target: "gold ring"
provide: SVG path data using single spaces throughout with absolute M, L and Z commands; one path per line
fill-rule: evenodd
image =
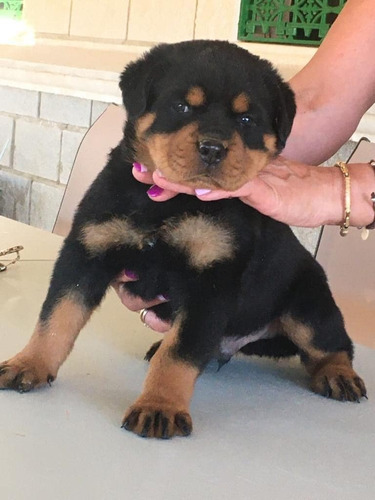
M 144 309 L 141 309 L 139 313 L 141 321 L 145 327 L 149 327 L 148 326 L 145 321 L 146 314 L 148 313 L 148 309 L 146 308 L 142 308 Z

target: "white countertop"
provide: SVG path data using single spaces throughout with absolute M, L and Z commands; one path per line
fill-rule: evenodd
M 191 408 L 194 424 L 193 436 L 168 440 L 145 440 L 119 428 L 123 413 L 140 392 L 147 367 L 142 355 L 159 336 L 142 326 L 137 314 L 124 310 L 114 293 L 109 293 L 100 309 L 85 328 L 53 386 L 23 395 L 8 391 L 0 391 L 0 444 L 1 450 L 0 497 L 13 500 L 82 500 L 124 499 L 141 500 L 192 499 L 317 500 L 372 500 L 375 495 L 374 461 L 375 457 L 375 350 L 357 345 L 355 367 L 367 383 L 369 399 L 360 404 L 340 403 L 310 393 L 306 373 L 297 360 L 278 362 L 244 358 L 234 359 L 217 374 L 215 363 L 209 366 L 198 381 Z M 0 248 L 21 243 L 26 247 L 21 260 L 0 275 L 0 357 L 5 360 L 23 346 L 30 335 L 44 297 L 61 238 L 0 217 Z

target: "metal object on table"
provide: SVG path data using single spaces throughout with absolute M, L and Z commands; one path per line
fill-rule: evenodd
M 11 247 L 5 250 L 0 251 L 0 257 L 2 256 L 9 255 L 15 253 L 16 253 L 16 257 L 8 263 L 4 264 L 0 262 L 0 272 L 5 271 L 7 270 L 8 266 L 9 266 L 16 263 L 20 258 L 20 252 L 24 247 L 20 245 L 12 247 Z

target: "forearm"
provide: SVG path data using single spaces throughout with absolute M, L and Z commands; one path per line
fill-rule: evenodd
M 287 158 L 312 164 L 318 164 L 324 161 L 339 149 L 350 137 L 355 130 L 362 116 L 375 100 L 375 59 L 374 55 L 375 39 L 375 31 L 373 27 L 373 21 L 375 14 L 375 2 L 371 0 L 348 0 L 342 12 L 312 59 L 290 82 L 296 96 L 297 106 L 297 114 L 292 131 L 283 154 Z

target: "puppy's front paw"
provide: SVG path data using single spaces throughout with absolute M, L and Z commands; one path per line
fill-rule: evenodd
M 187 411 L 180 411 L 166 405 L 156 403 L 152 404 L 142 404 L 141 402 L 133 404 L 127 411 L 123 420 L 122 427 L 137 434 L 142 437 L 152 437 L 168 439 L 174 436 L 187 436 L 191 434 L 192 430 L 192 421 L 190 415 Z
M 27 392 L 36 387 L 46 384 L 51 384 L 54 378 L 41 364 L 21 355 L 18 355 L 13 358 L 0 364 L 0 389 L 12 389 L 22 393 Z
M 342 401 L 360 402 L 360 398 L 363 397 L 367 398 L 367 394 L 365 385 L 362 379 L 352 370 L 345 367 L 332 369 L 332 367 L 325 367 L 314 376 L 312 380 L 312 389 L 316 392 L 326 397 Z

